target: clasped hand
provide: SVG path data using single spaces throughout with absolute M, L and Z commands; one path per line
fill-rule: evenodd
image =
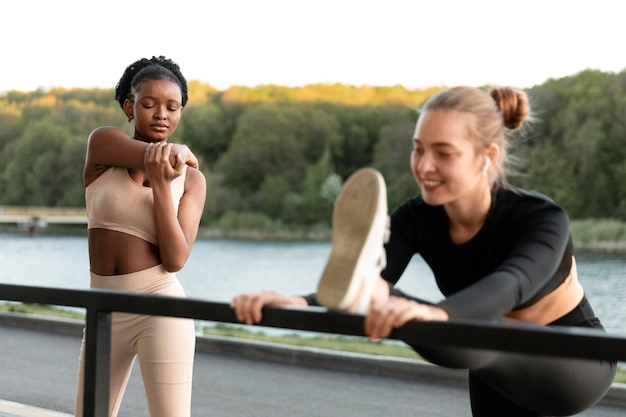
M 154 142 L 148 144 L 145 151 L 144 162 L 146 172 L 151 184 L 159 180 L 171 181 L 183 174 L 183 168 L 186 163 L 180 152 L 173 153 L 174 145 L 163 142 Z M 190 151 L 189 155 L 193 156 Z M 196 164 L 197 167 L 197 159 Z
M 386 300 L 371 303 L 364 321 L 365 334 L 375 340 L 388 338 L 393 330 L 393 329 L 401 327 L 409 321 L 447 321 L 448 317 L 447 313 L 439 307 L 419 303 L 413 300 L 401 297 L 391 296 Z

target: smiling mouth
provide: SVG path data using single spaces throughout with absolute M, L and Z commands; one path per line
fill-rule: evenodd
M 432 180 L 422 179 L 421 182 L 425 187 L 429 187 L 430 188 L 435 187 L 442 184 L 444 182 L 440 180 Z

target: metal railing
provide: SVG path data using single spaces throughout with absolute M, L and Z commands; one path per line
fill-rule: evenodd
M 44 227 L 51 223 L 64 224 L 86 224 L 87 220 L 86 212 L 86 208 L 34 206 L 0 206 L 0 223 L 8 223 L 30 225 L 38 227 Z
M 233 311 L 228 304 L 188 298 L 178 298 L 94 289 L 80 290 L 0 284 L 0 300 L 81 308 L 86 308 L 84 417 L 104 417 L 108 415 L 111 326 L 111 312 L 120 312 L 177 317 L 225 323 L 238 323 Z M 509 326 L 502 324 L 463 320 L 456 320 L 448 322 L 410 322 L 393 332 L 389 338 L 422 345 L 441 345 L 498 350 L 564 357 L 593 358 L 626 361 L 626 338 L 614 336 L 591 329 L 566 327 L 560 328 L 546 328 L 538 326 Z M 355 336 L 365 336 L 363 329 L 363 316 L 331 311 L 321 308 L 265 307 L 261 326 Z

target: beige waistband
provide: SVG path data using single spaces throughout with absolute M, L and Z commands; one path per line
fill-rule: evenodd
M 545 325 L 550 323 L 562 317 L 571 311 L 580 303 L 584 296 L 584 291 L 578 279 L 576 261 L 572 257 L 572 265 L 570 273 L 563 283 L 554 290 L 529 307 L 507 313 L 506 317 L 518 319 L 540 324 Z
M 93 288 L 125 291 L 149 293 L 158 293 L 169 286 L 173 283 L 179 285 L 177 279 L 176 274 L 169 272 L 160 264 L 137 272 L 108 276 L 103 276 L 90 272 L 90 287 Z

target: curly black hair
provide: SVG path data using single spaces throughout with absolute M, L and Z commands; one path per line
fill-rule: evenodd
M 122 108 L 126 99 L 130 99 L 141 83 L 147 80 L 166 79 L 171 81 L 179 85 L 182 95 L 182 106 L 186 105 L 188 98 L 187 83 L 185 78 L 181 73 L 179 65 L 163 56 L 153 57 L 149 59 L 145 58 L 140 59 L 127 67 L 115 88 L 115 98 Z

